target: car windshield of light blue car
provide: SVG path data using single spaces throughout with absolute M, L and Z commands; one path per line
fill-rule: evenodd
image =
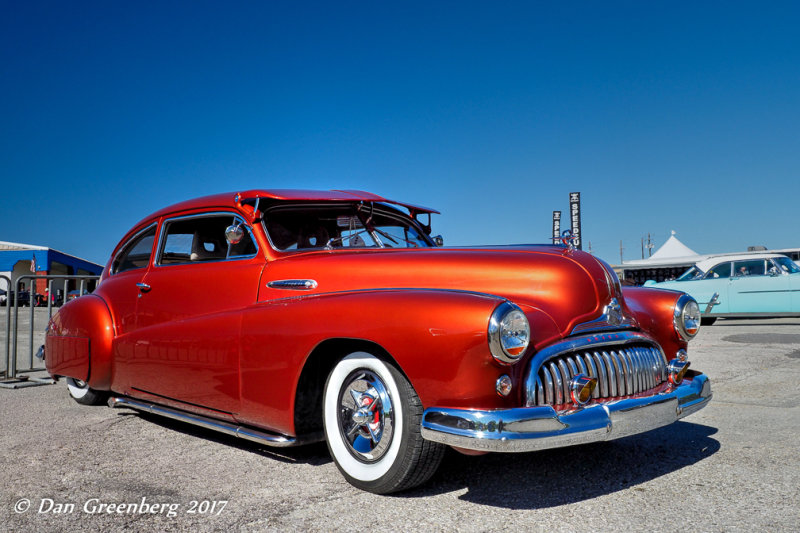
M 784 272 L 789 274 L 798 273 L 800 272 L 800 267 L 790 259 L 787 257 L 779 257 L 777 258 L 773 258 L 773 260 L 780 268 Z
M 695 266 L 693 266 L 678 278 L 676 281 L 686 281 L 700 279 L 704 276 L 704 272 Z

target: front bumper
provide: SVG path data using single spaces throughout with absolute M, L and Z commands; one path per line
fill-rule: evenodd
M 615 439 L 644 432 L 667 425 L 704 407 L 712 397 L 710 382 L 706 376 L 698 373 L 687 379 L 678 387 L 666 392 L 650 396 L 599 403 L 559 414 L 551 406 L 529 407 L 485 411 L 431 407 L 423 412 L 422 436 L 428 440 L 471 450 L 499 452 L 525 452 Z

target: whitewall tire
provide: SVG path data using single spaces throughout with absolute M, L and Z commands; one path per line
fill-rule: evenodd
M 393 365 L 365 352 L 355 352 L 339 361 L 328 376 L 323 397 L 323 422 L 329 450 L 340 471 L 351 484 L 364 490 L 381 494 L 399 491 L 416 486 L 428 480 L 441 462 L 445 446 L 422 439 L 420 429 L 422 410 L 421 402 L 407 379 Z
M 100 405 L 106 402 L 108 395 L 105 391 L 98 391 L 90 388 L 86 382 L 73 378 L 66 378 L 66 383 L 70 396 L 77 402 L 84 405 Z

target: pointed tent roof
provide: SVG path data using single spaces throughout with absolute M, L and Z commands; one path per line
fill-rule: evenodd
M 698 254 L 677 239 L 673 230 L 669 238 L 651 257 L 640 260 L 624 261 L 621 265 L 628 266 L 651 267 L 677 265 L 692 264 L 708 256 Z
M 675 236 L 676 233 L 673 229 L 669 238 L 657 251 L 652 254 L 651 259 L 656 260 L 661 260 L 679 257 L 697 256 L 698 254 L 679 241 Z

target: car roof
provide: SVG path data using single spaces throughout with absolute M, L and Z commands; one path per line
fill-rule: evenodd
M 161 209 L 146 218 L 150 219 L 178 211 L 188 210 L 209 207 L 234 207 L 240 202 L 260 198 L 281 201 L 354 201 L 379 202 L 401 206 L 413 213 L 429 213 L 440 214 L 437 210 L 423 206 L 392 200 L 369 192 L 354 190 L 332 190 L 328 191 L 295 189 L 258 189 L 252 190 L 225 193 L 197 198 L 177 203 Z
M 781 254 L 767 253 L 755 253 L 751 254 L 725 255 L 710 257 L 696 263 L 695 266 L 704 272 L 708 271 L 712 267 L 721 263 L 733 261 L 752 260 L 783 257 L 786 258 L 787 256 Z

